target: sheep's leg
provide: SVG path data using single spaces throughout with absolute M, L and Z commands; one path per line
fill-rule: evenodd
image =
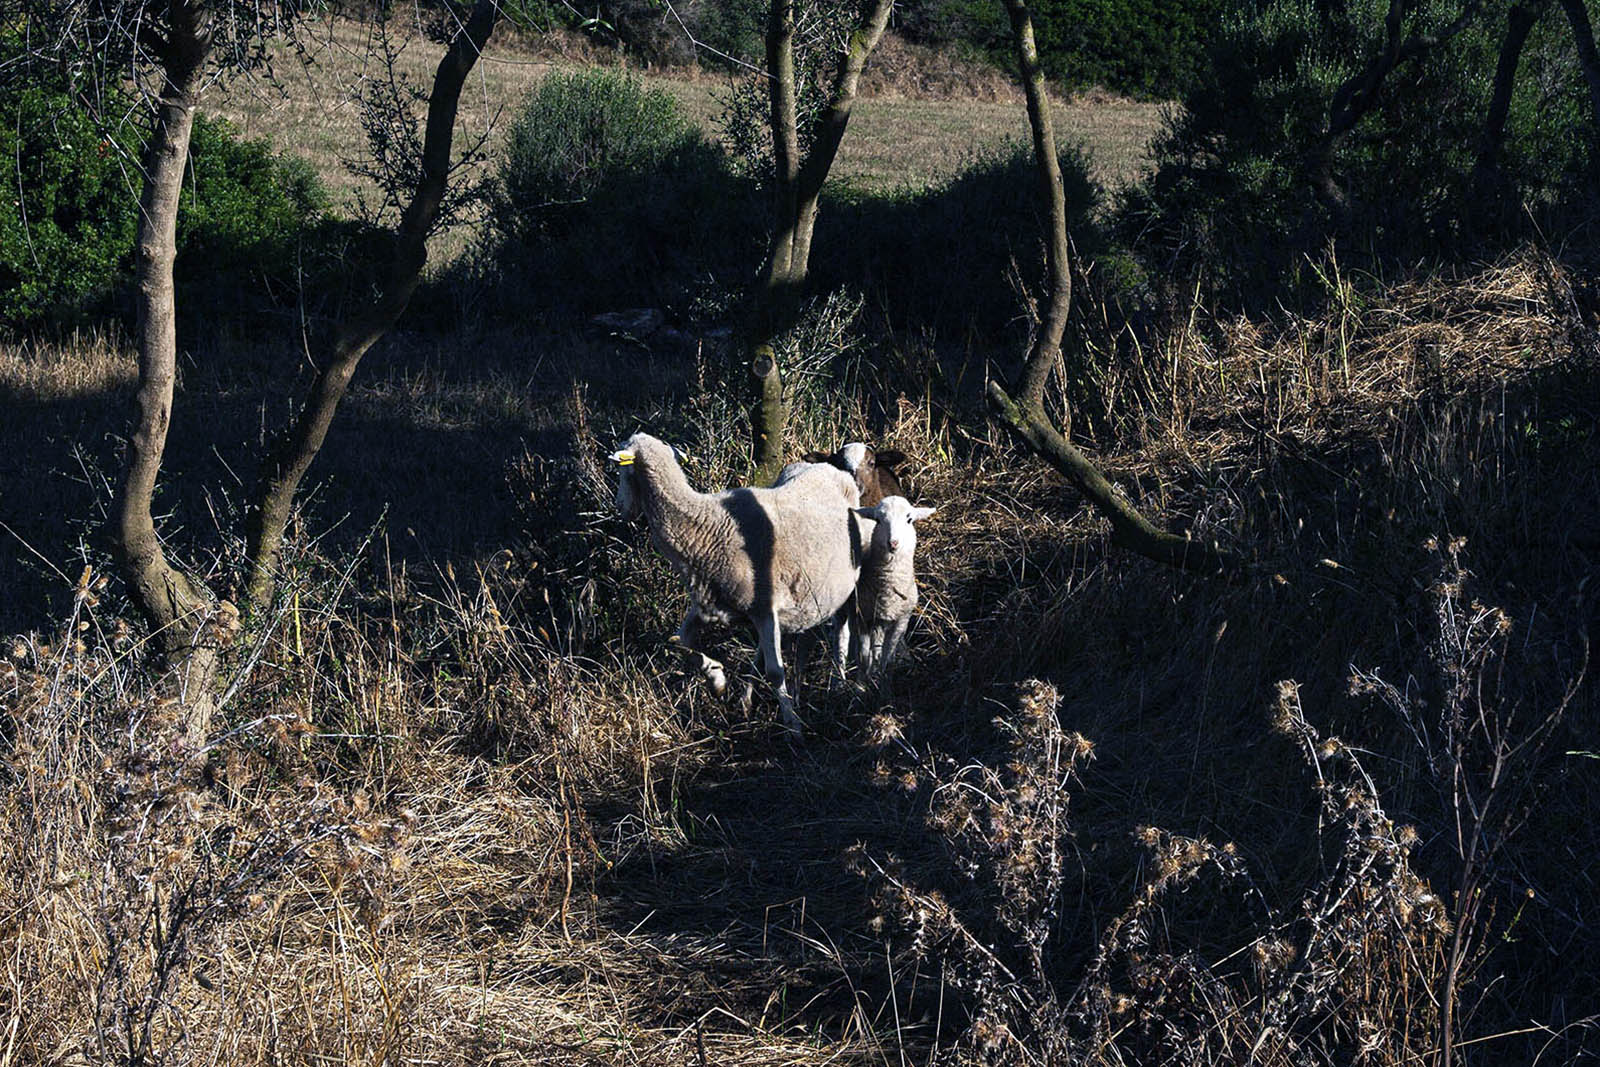
M 806 669 L 814 650 L 817 640 L 817 636 L 814 631 L 809 630 L 794 634 L 792 651 L 793 667 L 792 672 L 794 693 L 798 695 L 803 689 Z
M 852 597 L 834 616 L 835 629 L 833 635 L 833 659 L 840 680 L 846 679 L 848 654 L 851 643 L 851 621 L 854 615 L 854 602 Z
M 863 677 L 869 675 L 871 670 L 871 650 L 870 643 L 871 627 L 858 611 L 853 618 L 854 629 L 853 640 L 855 654 L 858 666 Z
M 868 673 L 870 677 L 880 677 L 885 667 L 884 655 L 886 634 L 886 627 L 880 622 L 876 622 L 870 628 L 869 632 L 864 636 L 868 650 L 866 656 Z
M 795 710 L 795 703 L 789 691 L 781 657 L 781 630 L 775 613 L 770 613 L 756 621 L 764 673 L 767 680 L 776 691 L 784 724 L 791 733 L 797 736 L 802 733 L 802 724 Z
M 721 663 L 698 650 L 702 619 L 692 605 L 687 611 L 673 640 L 683 648 L 690 670 L 706 679 L 713 693 L 719 697 L 723 696 L 728 688 L 725 668 Z
M 886 629 L 880 656 L 881 670 L 887 672 L 889 666 L 897 653 L 908 627 L 910 616 L 906 615 L 891 622 Z

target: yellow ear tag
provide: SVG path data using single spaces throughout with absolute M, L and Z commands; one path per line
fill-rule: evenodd
M 618 451 L 609 457 L 620 466 L 625 466 L 633 464 L 635 457 L 631 451 Z

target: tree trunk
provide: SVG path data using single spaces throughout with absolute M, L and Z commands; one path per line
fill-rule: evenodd
M 1582 69 L 1589 89 L 1594 119 L 1596 140 L 1600 140 L 1600 56 L 1597 52 L 1593 29 L 1584 0 L 1560 0 L 1573 31 L 1576 48 Z
M 1404 37 L 1405 16 L 1414 12 L 1416 5 L 1408 0 L 1390 0 L 1385 19 L 1384 49 L 1360 71 L 1345 80 L 1331 97 L 1329 120 L 1326 130 L 1305 156 L 1306 181 L 1319 202 L 1331 213 L 1341 230 L 1349 225 L 1351 217 L 1350 199 L 1334 175 L 1333 161 L 1336 145 L 1377 105 L 1386 79 L 1399 66 L 1416 60 L 1462 31 L 1476 16 L 1482 0 L 1467 0 L 1456 19 L 1435 33 L 1415 33 Z
M 211 619 L 216 605 L 208 591 L 169 564 L 154 525 L 152 503 L 171 420 L 177 360 L 175 287 L 176 227 L 194 115 L 212 41 L 199 4 L 179 1 L 170 7 L 170 29 L 159 54 L 162 80 L 154 126 L 145 151 L 135 254 L 135 267 L 139 376 L 135 399 L 135 423 L 115 511 L 114 552 L 133 601 L 148 622 L 171 683 L 175 683 L 182 717 L 190 737 L 202 737 L 210 724 L 217 650 Z
M 1515 4 L 1508 12 L 1506 30 L 1499 53 L 1489 106 L 1474 168 L 1473 182 L 1474 198 L 1485 210 L 1492 210 L 1501 200 L 1500 154 L 1504 143 L 1505 127 L 1521 56 L 1530 33 L 1543 11 L 1543 2 L 1534 4 Z
M 1046 247 L 1052 294 L 1023 367 L 1016 401 L 996 382 L 990 382 L 989 400 L 1018 441 L 1058 470 L 1111 522 L 1116 542 L 1156 561 L 1208 574 L 1236 568 L 1238 561 L 1218 548 L 1158 530 L 1119 494 L 1098 469 L 1051 424 L 1044 407 L 1044 389 L 1060 358 L 1062 340 L 1071 304 L 1070 251 L 1065 200 L 1046 84 L 1039 64 L 1027 0 L 1005 0 L 1028 109 L 1040 182 L 1039 193 L 1047 216 Z
M 775 340 L 795 323 L 809 272 L 809 255 L 822 190 L 848 126 L 863 67 L 882 37 L 894 0 L 875 0 L 851 35 L 834 80 L 828 106 L 818 120 L 812 147 L 802 160 L 800 153 L 794 39 L 794 0 L 770 0 L 766 38 L 770 115 L 774 148 L 774 230 L 767 260 L 752 297 L 745 348 L 754 394 L 751 411 L 755 477 L 761 483 L 773 481 L 783 464 L 783 442 L 787 416 L 781 369 L 776 359 Z
M 1033 344 L 1025 362 L 1020 388 L 1020 400 L 1025 409 L 1043 414 L 1044 392 L 1051 374 L 1061 362 L 1061 344 L 1071 307 L 1072 289 L 1066 203 L 1047 85 L 1038 57 L 1031 17 L 1025 0 L 1006 0 L 1021 79 L 1025 94 L 1036 159 L 1040 202 L 1046 214 L 1045 248 L 1051 289 L 1050 299 L 1036 331 Z
M 364 311 L 341 325 L 313 383 L 305 406 L 269 456 L 248 525 L 248 603 L 258 608 L 270 602 L 280 564 L 283 539 L 299 485 L 322 446 L 334 416 L 362 357 L 398 320 L 416 289 L 427 257 L 426 242 L 447 191 L 454 127 L 461 90 L 498 21 L 499 6 L 496 0 L 477 0 L 466 23 L 462 25 L 436 70 L 425 129 L 422 171 L 416 192 L 404 212 L 395 236 L 392 262 L 380 293 Z

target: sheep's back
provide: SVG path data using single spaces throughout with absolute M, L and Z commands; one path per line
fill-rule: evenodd
M 754 568 L 754 611 L 773 609 L 785 631 L 806 630 L 830 618 L 854 593 L 861 553 L 860 525 L 850 510 L 858 496 L 853 479 L 843 471 L 820 465 L 777 487 L 731 490 L 723 495 L 743 538 L 745 550 Z

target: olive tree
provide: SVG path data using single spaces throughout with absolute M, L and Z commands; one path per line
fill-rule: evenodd
M 757 478 L 769 482 L 782 466 L 784 430 L 787 418 L 782 375 L 773 342 L 795 323 L 809 275 L 810 253 L 821 193 L 847 129 L 864 66 L 881 39 L 893 6 L 893 0 L 865 0 L 850 22 L 833 63 L 831 85 L 822 106 L 813 115 L 801 116 L 800 79 L 796 56 L 798 0 L 770 0 L 765 35 L 767 108 L 772 144 L 773 220 L 767 255 L 750 299 L 745 338 L 745 356 L 754 385 L 752 431 Z
M 203 737 L 210 723 L 221 651 L 237 621 L 237 610 L 171 561 L 163 546 L 152 508 L 172 417 L 177 366 L 176 224 L 195 112 L 207 87 L 224 77 L 264 65 L 275 38 L 292 37 L 297 20 L 318 5 L 309 0 L 7 0 L 6 24 L 20 33 L 28 62 L 53 64 L 75 80 L 80 98 L 92 101 L 132 85 L 149 108 L 149 130 L 136 178 L 141 190 L 133 268 L 138 368 L 133 424 L 111 522 L 112 550 L 133 602 L 144 617 L 190 737 Z M 416 288 L 426 257 L 426 240 L 438 220 L 452 168 L 452 136 L 460 92 L 501 14 L 497 0 L 478 0 L 458 15 L 433 82 L 423 143 L 408 203 L 392 236 L 392 255 L 381 286 L 366 307 L 341 324 L 317 362 L 320 370 L 303 406 L 274 449 L 249 514 L 247 603 L 270 598 L 284 530 L 301 479 L 322 445 L 329 425 L 363 354 L 395 323 Z

